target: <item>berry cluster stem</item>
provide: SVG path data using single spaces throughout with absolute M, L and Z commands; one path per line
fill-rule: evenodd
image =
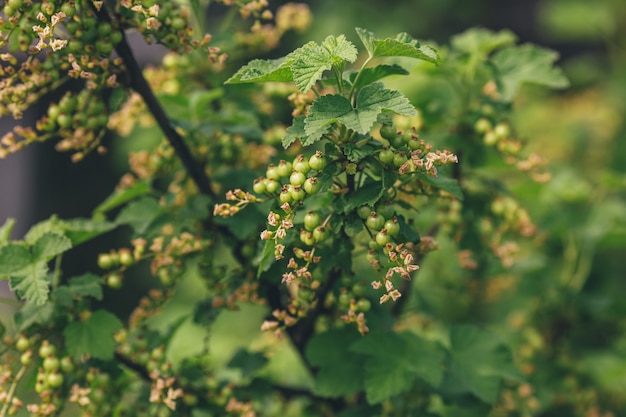
M 129 78 L 128 82 L 129 86 L 139 94 L 143 99 L 147 107 L 152 114 L 168 141 L 175 151 L 189 175 L 197 186 L 201 193 L 211 197 L 212 199 L 217 200 L 217 196 L 213 190 L 210 178 L 205 173 L 202 165 L 195 160 L 189 148 L 181 137 L 171 124 L 169 118 L 155 96 L 150 86 L 144 77 L 140 67 L 132 52 L 124 34 L 122 34 L 122 40 L 116 45 L 115 50 L 124 63 Z M 111 17 L 105 9 L 105 5 L 99 10 L 90 2 L 99 20 L 105 22 L 111 22 Z

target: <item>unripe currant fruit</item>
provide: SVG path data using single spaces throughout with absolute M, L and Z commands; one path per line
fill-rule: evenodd
M 295 159 L 293 163 L 293 169 L 304 174 L 307 174 L 310 170 L 311 169 L 308 162 L 304 157 L 304 155 L 300 154 Z
M 54 372 L 47 375 L 46 380 L 47 385 L 51 388 L 58 388 L 63 384 L 64 380 L 62 373 Z
M 356 306 L 358 310 L 358 311 L 365 312 L 369 311 L 371 308 L 371 303 L 369 300 L 365 298 L 362 298 L 358 300 Z
M 122 287 L 123 281 L 122 277 L 120 274 L 116 273 L 112 273 L 107 276 L 106 280 L 107 286 L 108 286 L 113 289 L 118 289 Z
M 290 176 L 293 171 L 293 164 L 284 160 L 281 160 L 278 165 L 277 168 L 277 172 L 280 176 L 281 177 L 286 177 Z
M 44 360 L 42 365 L 44 370 L 48 372 L 50 372 L 55 371 L 59 369 L 60 363 L 59 359 L 55 356 L 49 356 L 44 359 Z
M 382 229 L 376 234 L 375 239 L 376 243 L 380 246 L 382 247 L 388 244 L 391 240 L 389 235 L 388 234 L 386 229 Z
M 315 244 L 315 240 L 312 233 L 307 231 L 303 228 L 300 233 L 300 238 L 301 242 L 309 246 L 311 246 Z
M 312 233 L 313 237 L 316 242 L 321 242 L 325 240 L 328 236 L 328 232 L 326 227 L 320 226 L 314 229 Z
M 309 159 L 309 164 L 310 168 L 317 171 L 321 171 L 322 170 L 326 167 L 327 163 L 326 159 L 321 151 L 316 151 Z
M 394 217 L 395 213 L 395 208 L 394 204 L 390 201 L 386 200 L 381 203 L 377 204 L 376 211 L 378 214 L 386 219 L 390 219 Z
M 361 219 L 365 220 L 369 217 L 372 212 L 372 210 L 369 206 L 365 205 L 364 205 L 357 208 L 357 214 Z
M 393 125 L 387 125 L 385 124 L 381 126 L 380 131 L 381 136 L 385 139 L 391 142 L 397 135 L 397 132 Z
M 511 131 L 510 126 L 509 124 L 505 122 L 501 122 L 496 125 L 493 130 L 494 133 L 498 139 L 506 139 L 511 135 Z
M 400 231 L 400 226 L 397 218 L 395 217 L 391 219 L 386 221 L 383 228 L 387 230 L 387 233 L 391 236 L 396 236 Z
M 383 228 L 385 222 L 385 218 L 377 213 L 377 212 L 372 211 L 366 221 L 366 224 L 369 229 L 377 231 Z
M 304 173 L 294 170 L 293 171 L 289 178 L 291 184 L 294 185 L 299 185 L 297 186 L 303 185 L 306 180 L 306 176 Z
M 492 129 L 492 125 L 488 118 L 482 117 L 475 122 L 474 127 L 474 131 L 478 133 L 482 133 L 483 134 Z
M 282 190 L 279 195 L 279 200 L 283 203 L 289 203 L 293 200 L 291 193 L 291 187 L 284 186 Z
M 119 250 L 119 254 L 120 264 L 124 266 L 129 266 L 135 263 L 135 259 L 134 259 L 131 251 L 127 248 L 123 248 Z
M 280 183 L 275 179 L 267 179 L 267 178 L 263 181 L 265 182 L 265 186 L 267 193 L 273 194 L 279 190 L 280 188 Z
M 321 185 L 317 177 L 310 177 L 305 180 L 303 187 L 305 191 L 309 194 L 315 194 L 319 192 L 321 188 Z
M 44 340 L 41 345 L 39 349 L 39 356 L 44 358 L 55 355 L 56 353 L 56 347 L 53 345 L 48 342 L 50 341 Z
M 63 357 L 60 361 L 60 367 L 62 371 L 66 373 L 70 373 L 74 371 L 75 367 L 71 357 L 65 356 L 67 357 Z
M 404 152 L 400 152 L 396 154 L 395 153 L 393 160 L 393 165 L 397 167 L 401 167 L 407 160 L 407 157 L 405 153 Z
M 388 165 L 392 163 L 394 158 L 394 152 L 391 150 L 387 148 L 383 148 L 378 155 L 379 159 L 383 164 Z
M 304 219 L 304 225 L 305 229 L 309 231 L 313 231 L 317 226 L 319 226 L 321 219 L 318 213 L 314 211 L 310 211 L 305 214 Z
M 253 191 L 257 194 L 263 194 L 267 191 L 265 179 L 261 177 L 254 180 L 253 187 Z
M 294 185 L 291 189 L 290 194 L 291 192 L 291 197 L 293 201 L 300 201 L 304 199 L 306 194 L 302 186 L 298 185 Z
M 25 351 L 20 357 L 20 361 L 22 365 L 27 366 L 32 362 L 32 355 L 33 355 L 32 351 L 28 350 L 29 351 Z
M 267 166 L 266 174 L 266 178 L 276 180 L 280 179 L 280 176 L 277 169 L 276 165 L 272 164 L 271 164 Z
M 24 335 L 20 335 L 16 341 L 15 343 L 15 347 L 17 350 L 22 352 L 27 350 L 30 346 L 30 342 L 28 338 Z

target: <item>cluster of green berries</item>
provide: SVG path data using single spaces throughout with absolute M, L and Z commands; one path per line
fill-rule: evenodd
M 367 286 L 361 282 L 355 282 L 351 277 L 344 277 L 342 280 L 342 287 L 338 297 L 338 303 L 340 308 L 344 310 L 350 310 L 356 313 L 369 311 L 371 308 L 371 303 L 369 299 L 365 297 L 367 289 Z
M 414 130 L 409 130 L 405 132 L 399 131 L 392 125 L 388 125 L 384 124 L 380 129 L 380 136 L 388 142 L 388 146 L 384 146 L 381 150 L 378 155 L 379 160 L 386 166 L 393 166 L 399 168 L 407 162 L 410 152 L 416 150 L 420 149 L 424 146 L 424 142 L 420 140 Z
M 300 154 L 291 162 L 282 160 L 277 164 L 270 164 L 267 168 L 265 177 L 261 177 L 255 180 L 253 184 L 253 191 L 257 194 L 278 195 L 280 202 L 291 204 L 301 202 L 307 194 L 311 195 L 319 192 L 321 187 L 320 181 L 317 176 L 327 165 L 327 161 L 322 152 L 318 151 L 307 159 L 304 155 Z
M 79 127 L 86 127 L 91 130 L 96 130 L 104 128 L 108 121 L 106 104 L 98 97 L 94 97 L 89 90 L 82 90 L 79 94 L 67 93 L 62 97 L 58 104 L 53 102 L 48 108 L 47 117 L 40 122 L 38 126 L 39 130 L 47 132 L 54 132 L 59 129 L 73 130 Z
M 488 146 L 497 148 L 501 152 L 508 155 L 517 155 L 521 149 L 522 145 L 519 141 L 512 138 L 512 132 L 510 124 L 506 121 L 501 121 L 494 124 L 489 118 L 482 116 L 474 124 L 474 129 L 476 133 L 482 135 L 483 143 Z
M 375 250 L 379 248 L 384 247 L 396 236 L 400 233 L 400 225 L 398 219 L 395 215 L 395 207 L 389 200 L 380 204 L 374 209 L 366 205 L 357 208 L 357 214 L 364 222 L 372 237 L 369 246 L 371 250 Z
M 137 251 L 133 254 L 129 248 L 122 248 L 118 250 L 113 250 L 108 253 L 100 253 L 97 259 L 97 263 L 100 268 L 104 270 L 113 270 L 105 275 L 106 284 L 111 288 L 116 289 L 122 288 L 123 280 L 122 270 L 135 264 L 139 257 L 141 257 L 141 253 L 137 253 Z

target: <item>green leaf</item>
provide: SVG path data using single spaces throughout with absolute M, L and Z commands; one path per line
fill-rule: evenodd
M 495 70 L 497 85 L 503 100 L 508 102 L 513 100 L 522 84 L 527 83 L 541 85 L 553 88 L 564 88 L 569 86 L 569 82 L 559 67 L 555 67 L 554 63 L 558 58 L 558 54 L 554 51 L 529 44 L 519 46 L 509 47 L 496 53 L 492 60 Z
M 239 216 L 225 218 L 219 217 L 214 218 L 214 223 L 225 225 L 238 239 L 243 240 L 249 239 L 254 235 L 258 233 L 259 225 L 261 225 L 265 222 L 266 216 L 257 206 L 252 205 L 245 208 Z
M 302 93 L 307 93 L 317 81 L 321 79 L 323 72 L 331 69 L 333 64 L 332 57 L 329 51 L 325 48 L 312 41 L 306 44 L 302 47 L 293 52 L 290 56 L 294 60 L 291 64 L 291 69 L 293 72 L 293 80 L 297 87 Z
M 91 314 L 87 320 L 83 322 L 74 322 L 69 324 L 64 330 L 65 344 L 69 352 L 73 357 L 77 358 L 87 354 L 94 358 L 98 359 L 107 360 L 112 359 L 116 343 L 113 336 L 119 330 L 123 327 L 119 319 L 114 315 L 104 310 L 97 310 Z
M 353 237 L 363 230 L 363 222 L 358 216 L 354 215 L 350 215 L 345 218 L 344 223 L 344 228 L 345 232 L 349 237 Z
M 370 58 L 381 57 L 407 57 L 420 59 L 437 64 L 440 64 L 440 59 L 435 49 L 428 46 L 420 46 L 419 42 L 406 33 L 398 34 L 395 39 L 388 38 L 384 39 L 377 39 L 373 33 L 361 28 L 356 28 L 357 33 L 369 53 Z
M 418 174 L 417 177 L 421 180 L 433 186 L 442 190 L 446 191 L 451 194 L 456 198 L 462 201 L 464 197 L 462 189 L 456 179 L 440 176 L 442 177 L 435 177 L 428 175 L 422 174 Z
M 344 208 L 345 212 L 347 213 L 363 205 L 374 205 L 380 198 L 383 195 L 384 189 L 381 181 L 373 181 L 366 183 L 349 196 Z
M 48 323 L 54 312 L 54 303 L 47 302 L 40 305 L 32 303 L 27 303 L 22 306 L 19 311 L 16 312 L 14 318 L 17 331 L 22 331 L 35 324 L 39 324 Z
M 286 149 L 290 146 L 297 140 L 301 140 L 307 136 L 305 129 L 305 116 L 301 115 L 293 119 L 293 123 L 290 127 L 286 129 L 286 133 L 282 141 L 282 146 Z
M 275 259 L 274 253 L 275 249 L 275 241 L 272 239 L 268 239 L 265 243 L 264 249 L 259 261 L 257 272 L 257 278 L 259 278 L 261 274 L 269 268 Z
M 0 247 L 0 276 L 5 278 L 13 273 L 21 270 L 29 265 L 32 261 L 32 255 L 24 244 L 13 242 Z
M 40 237 L 49 232 L 54 232 L 60 234 L 64 234 L 64 221 L 60 220 L 55 214 L 48 219 L 40 222 L 31 227 L 27 233 L 24 239 L 27 243 L 33 245 Z
M 483 28 L 472 28 L 460 34 L 456 35 L 451 38 L 451 44 L 454 49 L 474 55 L 486 56 L 493 51 L 502 47 L 514 44 L 517 38 L 510 30 L 503 30 L 496 32 Z
M 48 261 L 55 256 L 64 252 L 72 248 L 72 243 L 68 237 L 63 234 L 61 234 L 54 232 L 47 232 L 38 239 L 33 246 L 33 253 L 34 259 L 47 262 Z
M 412 242 L 417 243 L 421 240 L 421 236 L 407 223 L 404 216 L 399 215 L 401 216 L 397 216 L 400 227 L 400 233 L 404 238 L 406 242 Z
M 134 229 L 135 233 L 140 234 L 144 233 L 160 212 L 160 207 L 156 199 L 149 197 L 144 197 L 127 205 L 119 214 L 116 219 L 116 224 L 129 224 Z
M 289 82 L 293 81 L 293 74 L 287 57 L 271 60 L 263 60 L 259 59 L 251 61 L 246 65 L 241 68 L 230 78 L 226 82 L 226 84 L 232 84 L 258 82 Z
M 317 395 L 334 398 L 355 393 L 361 390 L 363 386 L 363 357 L 346 349 L 355 341 L 361 337 L 355 329 L 347 326 L 341 329 L 335 329 L 317 335 L 311 339 L 306 349 L 306 356 L 311 364 L 319 368 L 313 391 Z
M 340 61 L 354 62 L 357 58 L 358 52 L 356 48 L 352 42 L 348 41 L 344 35 L 336 36 L 329 36 L 323 41 L 322 45 L 329 53 L 333 64 L 337 63 L 342 64 Z
M 410 332 L 398 333 L 372 334 L 359 340 L 350 347 L 351 351 L 367 355 L 365 367 L 365 387 L 368 403 L 375 404 L 391 398 L 393 396 L 411 390 L 417 376 L 435 388 L 439 385 L 443 377 L 445 366 L 444 361 L 445 355 L 443 350 L 439 345 L 425 340 Z
M 64 227 L 65 235 L 71 240 L 71 244 L 75 246 L 102 235 L 110 231 L 116 227 L 115 223 L 102 220 L 88 219 L 76 218 L 78 219 L 72 219 L 64 222 Z
M 151 191 L 151 187 L 147 181 L 138 181 L 130 187 L 120 190 L 116 190 L 99 205 L 95 208 L 94 213 L 105 213 L 141 196 L 147 194 Z
M 374 153 L 375 148 L 370 145 L 359 145 L 352 143 L 347 143 L 344 147 L 343 151 L 348 160 L 355 163 L 360 161 L 364 158 Z
M 350 129 L 362 134 L 367 134 L 376 121 L 379 114 L 384 111 L 392 111 L 401 115 L 412 116 L 416 114 L 416 110 L 402 93 L 395 90 L 385 89 L 382 83 L 374 83 L 365 87 L 358 93 L 355 110 L 348 99 L 340 95 L 327 95 L 317 98 L 313 103 L 304 121 L 305 133 L 309 136 L 304 144 L 310 144 L 318 140 L 329 128 L 333 123 L 340 122 Z
M 98 275 L 87 273 L 80 276 L 69 278 L 68 285 L 71 295 L 77 297 L 92 297 L 98 300 L 102 300 L 103 295 L 102 290 L 102 280 Z
M 243 378 L 250 376 L 267 364 L 268 360 L 261 352 L 249 352 L 244 349 L 239 349 L 231 359 L 227 366 L 233 368 L 241 369 Z
M 504 378 L 520 380 L 520 373 L 514 367 L 510 351 L 503 345 L 497 336 L 479 328 L 469 325 L 453 326 L 450 331 L 450 349 L 449 354 L 450 360 L 448 373 L 442 385 L 446 391 L 453 393 L 471 393 L 486 403 L 494 403 L 498 397 L 502 380 Z
M 350 80 L 352 83 L 357 82 L 354 88 L 358 90 L 359 89 L 366 85 L 371 84 L 384 78 L 393 75 L 407 75 L 410 73 L 405 69 L 397 64 L 389 65 L 382 64 L 369 68 L 364 68 L 361 73 L 357 81 L 356 79 L 358 72 L 352 72 L 350 75 Z
M 15 219 L 11 218 L 7 218 L 5 222 L 0 228 L 0 247 L 8 243 L 9 242 L 12 231 L 15 224 Z
M 41 305 L 47 301 L 49 292 L 49 281 L 47 275 L 48 269 L 46 261 L 38 261 L 29 264 L 23 269 L 13 274 L 10 278 L 10 284 L 12 291 L 14 291 L 18 298 L 23 299 L 30 303 Z

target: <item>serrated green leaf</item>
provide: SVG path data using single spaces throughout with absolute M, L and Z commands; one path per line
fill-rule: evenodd
M 13 273 L 10 278 L 10 284 L 11 288 L 15 293 L 18 298 L 23 299 L 30 303 L 38 305 L 42 305 L 48 300 L 48 296 L 50 289 L 49 281 L 47 275 L 48 269 L 46 261 L 39 261 L 31 263 L 24 268 L 17 272 Z
M 460 34 L 456 35 L 451 38 L 451 44 L 454 49 L 471 54 L 476 54 L 482 56 L 486 56 L 490 53 L 502 47 L 514 44 L 517 38 L 512 32 L 506 29 L 496 32 L 483 28 L 472 28 Z
M 84 219 L 78 218 L 65 221 L 64 226 L 65 235 L 71 240 L 72 245 L 76 246 L 110 231 L 116 227 L 116 224 L 108 221 L 91 219 Z
M 290 65 L 291 70 L 293 73 L 293 80 L 300 92 L 304 93 L 308 92 L 311 88 L 321 77 L 324 72 L 331 69 L 333 63 L 331 53 L 325 48 L 312 41 L 291 53 L 288 58 L 293 60 Z
M 49 261 L 53 257 L 66 251 L 72 248 L 72 243 L 68 237 L 63 234 L 61 234 L 54 232 L 47 232 L 40 237 L 33 245 L 33 256 L 35 260 Z
M 520 374 L 514 367 L 510 351 L 505 347 L 497 336 L 474 326 L 466 325 L 452 327 L 450 331 L 450 349 L 449 354 L 450 358 L 449 371 L 442 385 L 447 391 L 455 393 L 471 393 L 486 403 L 493 403 L 498 397 L 503 377 L 519 380 Z
M 54 304 L 47 301 L 46 303 L 39 305 L 32 303 L 27 303 L 22 306 L 19 311 L 16 312 L 14 318 L 17 331 L 22 331 L 35 324 L 39 324 L 48 323 L 54 311 Z
M 311 339 L 306 349 L 306 356 L 313 366 L 319 367 L 313 391 L 320 396 L 334 398 L 355 393 L 361 390 L 363 386 L 363 357 L 347 350 L 348 346 L 361 337 L 353 327 L 346 327 L 342 329 L 335 329 L 317 335 Z
M 513 100 L 522 84 L 527 83 L 541 85 L 553 88 L 564 88 L 569 86 L 569 81 L 563 73 L 560 68 L 554 66 L 554 62 L 558 59 L 558 53 L 548 49 L 529 44 L 508 47 L 497 52 L 491 60 L 495 69 L 496 81 L 502 99 L 507 102 Z
M 367 337 L 357 341 L 350 347 L 351 351 L 367 355 L 365 367 L 365 387 L 368 403 L 373 404 L 379 403 L 412 388 L 417 376 L 435 388 L 442 380 L 445 366 L 444 361 L 445 355 L 443 350 L 439 345 L 425 340 L 410 332 L 399 333 L 371 334 Z
M 421 236 L 408 224 L 403 216 L 397 216 L 398 220 L 398 223 L 400 227 L 400 233 L 404 238 L 406 242 L 410 242 L 417 243 L 421 240 Z
M 7 218 L 5 222 L 0 228 L 0 247 L 8 243 L 9 242 L 12 231 L 15 224 L 15 219 L 11 218 Z
M 356 79 L 358 72 L 352 72 L 350 75 L 350 80 L 353 84 L 356 81 L 354 88 L 357 90 L 366 85 L 371 84 L 384 78 L 393 75 L 408 75 L 409 73 L 406 69 L 396 64 L 390 65 L 382 64 L 374 67 L 362 69 L 358 80 Z
M 407 116 L 412 116 L 416 114 L 416 110 L 402 93 L 395 90 L 385 89 L 382 83 L 373 83 L 360 90 L 356 100 L 356 108 L 354 108 L 348 99 L 340 95 L 327 95 L 317 98 L 313 103 L 304 121 L 305 127 L 305 132 L 309 137 L 304 144 L 312 143 L 312 138 L 319 139 L 329 128 L 333 123 L 340 122 L 350 129 L 362 134 L 367 134 L 377 119 L 379 114 L 384 111 L 390 111 Z
M 344 231 L 349 237 L 353 237 L 363 230 L 363 222 L 357 215 L 352 215 L 345 218 L 344 223 Z
M 99 205 L 94 209 L 94 213 L 105 213 L 141 196 L 147 194 L 151 191 L 151 187 L 147 181 L 138 181 L 130 187 L 120 190 L 116 190 Z
M 348 41 L 344 35 L 340 35 L 338 36 L 329 36 L 323 41 L 322 46 L 327 49 L 331 57 L 333 64 L 340 60 L 346 61 L 352 63 L 357 59 L 358 51 L 352 42 Z
M 32 255 L 24 244 L 13 242 L 0 247 L 0 276 L 5 278 L 13 273 L 21 270 L 29 265 L 32 261 Z
M 68 282 L 68 287 L 72 296 L 85 297 L 92 297 L 98 300 L 102 300 L 103 295 L 102 292 L 102 278 L 92 273 L 87 273 L 80 276 L 70 278 Z
M 282 141 L 282 146 L 286 149 L 290 146 L 297 140 L 301 140 L 307 136 L 305 129 L 305 116 L 301 115 L 293 119 L 292 125 L 286 129 L 286 133 Z
M 64 234 L 64 221 L 60 220 L 55 214 L 48 219 L 40 222 L 32 226 L 27 233 L 24 239 L 26 242 L 32 245 L 42 236 L 46 233 L 51 232 L 59 233 L 60 234 Z
M 388 38 L 384 39 L 377 39 L 373 33 L 361 28 L 356 28 L 357 33 L 367 50 L 371 58 L 378 57 L 409 57 L 423 60 L 437 64 L 440 63 L 440 59 L 435 49 L 429 46 L 421 46 L 419 42 L 406 33 L 398 34 L 395 39 Z
M 87 354 L 96 359 L 108 360 L 112 358 L 116 344 L 113 335 L 124 326 L 116 316 L 104 310 L 97 310 L 91 314 L 87 320 L 83 322 L 74 322 L 69 324 L 64 331 L 65 344 L 69 352 L 73 357 L 77 358 Z
M 140 234 L 144 233 L 160 212 L 160 207 L 156 199 L 149 197 L 144 197 L 127 205 L 119 214 L 116 219 L 116 224 L 129 224 L 135 231 L 135 233 Z
M 230 78 L 224 83 L 228 84 L 232 84 L 258 82 L 289 82 L 293 81 L 293 75 L 288 57 L 278 58 L 280 59 L 268 60 L 263 60 L 259 59 L 251 61 L 246 65 L 241 68 Z
M 344 208 L 345 212 L 347 213 L 363 205 L 374 205 L 384 193 L 384 189 L 381 181 L 373 181 L 366 183 L 353 193 L 349 195 Z
M 347 143 L 344 147 L 343 151 L 348 160 L 355 163 L 360 161 L 364 158 L 374 153 L 375 148 L 370 145 L 359 145 L 352 143 Z

